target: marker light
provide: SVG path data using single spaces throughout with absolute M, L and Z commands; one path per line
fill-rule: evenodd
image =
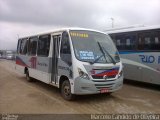
M 119 79 L 122 75 L 123 77 L 123 72 L 122 69 L 118 76 Z

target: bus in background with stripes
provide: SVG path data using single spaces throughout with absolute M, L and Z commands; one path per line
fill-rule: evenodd
M 22 73 L 26 74 L 26 80 L 30 81 L 34 78 L 41 81 L 54 86 L 59 87 L 63 98 L 67 100 L 72 100 L 74 97 L 74 95 L 95 94 L 100 93 L 110 93 L 120 89 L 123 85 L 123 81 L 122 64 L 117 50 L 113 42 L 107 34 L 95 30 L 91 30 L 79 28 L 70 28 L 66 29 L 62 29 L 44 33 L 23 37 L 18 40 L 16 60 L 16 69 Z
M 160 26 L 156 25 L 158 26 L 144 26 L 134 27 L 122 28 L 118 29 L 118 28 L 107 30 L 106 31 L 111 37 L 113 40 L 116 46 L 119 51 L 124 68 L 123 67 L 124 73 L 124 78 L 127 79 L 132 80 L 149 83 L 156 84 L 160 85 Z

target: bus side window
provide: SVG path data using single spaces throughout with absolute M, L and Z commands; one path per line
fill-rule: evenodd
M 37 54 L 38 56 L 42 56 L 47 57 L 49 55 L 50 43 L 51 36 L 49 35 L 41 35 L 43 36 L 39 36 L 38 45 L 38 49 Z
M 70 46 L 69 37 L 67 32 L 63 32 L 62 34 L 61 47 L 60 53 L 61 59 L 70 65 L 72 64 L 71 59 L 71 53 Z
M 132 33 L 126 33 L 128 34 L 124 35 L 125 39 L 125 50 L 135 50 L 136 48 L 136 35 Z
M 116 40 L 116 45 L 118 50 L 135 50 L 136 48 L 136 35 L 133 33 L 127 32 L 129 33 L 118 34 L 120 35 L 115 35 L 116 37 L 115 36 Z
M 21 53 L 20 52 L 21 40 L 20 38 L 18 41 L 17 50 L 17 54 Z
M 121 44 L 121 43 L 120 39 L 117 39 L 116 44 L 118 46 L 122 45 Z
M 160 37 L 156 37 L 155 35 L 154 39 L 154 43 L 152 45 L 152 49 L 155 50 L 160 50 Z
M 145 34 L 144 39 L 144 49 L 147 50 L 151 50 L 151 41 L 153 41 L 152 38 L 152 34 L 150 33 L 145 33 L 144 36 Z
M 138 36 L 138 50 L 144 50 L 144 34 L 143 33 L 139 33 Z
M 116 41 L 117 49 L 120 50 L 126 50 L 126 44 L 125 35 L 123 34 L 118 34 L 120 35 L 116 35 Z
M 123 37 L 120 35 L 115 35 L 115 39 L 117 48 L 119 50 L 123 50 L 124 49 L 123 46 L 123 41 L 122 43 L 123 39 L 122 41 Z
M 140 33 L 138 36 L 138 49 L 141 50 L 152 50 L 151 47 L 152 41 L 153 41 L 151 32 L 142 32 L 144 33 Z
M 28 41 L 27 43 L 27 38 L 23 39 L 22 38 L 20 46 L 19 51 L 20 54 L 25 55 L 27 52 L 27 45 Z
M 151 43 L 151 49 L 154 50 L 160 50 L 160 31 L 154 31 L 153 34 L 153 39 Z
M 146 37 L 144 38 L 145 42 L 144 40 L 145 45 L 144 43 L 144 49 L 149 50 L 150 50 L 151 42 L 151 38 L 150 37 Z
M 37 45 L 38 37 L 32 37 L 29 39 L 28 50 L 28 55 L 32 55 L 35 56 L 37 51 Z

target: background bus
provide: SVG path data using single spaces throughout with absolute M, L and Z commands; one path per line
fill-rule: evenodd
M 2 59 L 6 59 L 6 50 L 0 50 L 1 57 L 0 58 Z
M 124 78 L 132 80 L 141 81 L 143 82 L 156 84 L 160 85 L 160 26 L 152 26 L 148 27 L 144 26 L 139 26 L 141 27 L 132 27 L 120 29 L 116 29 L 108 30 L 107 31 L 113 40 L 117 47 L 119 51 L 120 55 L 122 59 L 121 59 L 124 66 Z
M 11 60 L 15 60 L 15 55 L 16 51 L 14 50 L 0 50 L 0 58 L 5 59 Z
M 30 78 L 35 78 L 48 84 L 50 84 L 60 88 L 63 98 L 69 100 L 73 99 L 75 94 L 78 95 L 88 94 L 105 93 L 110 93 L 120 89 L 123 85 L 123 81 L 122 64 L 120 60 L 119 55 L 115 46 L 113 42 L 107 34 L 93 30 L 80 29 L 78 28 L 76 29 L 64 29 L 45 33 L 29 36 L 23 37 L 18 40 L 16 60 L 16 69 L 25 74 L 28 81 L 33 80 Z
M 11 50 L 6 50 L 6 59 L 9 60 L 15 60 L 15 52 Z

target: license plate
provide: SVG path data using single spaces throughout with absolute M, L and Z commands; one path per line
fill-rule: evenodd
M 106 88 L 102 88 L 100 91 L 100 93 L 106 93 L 110 91 Z

